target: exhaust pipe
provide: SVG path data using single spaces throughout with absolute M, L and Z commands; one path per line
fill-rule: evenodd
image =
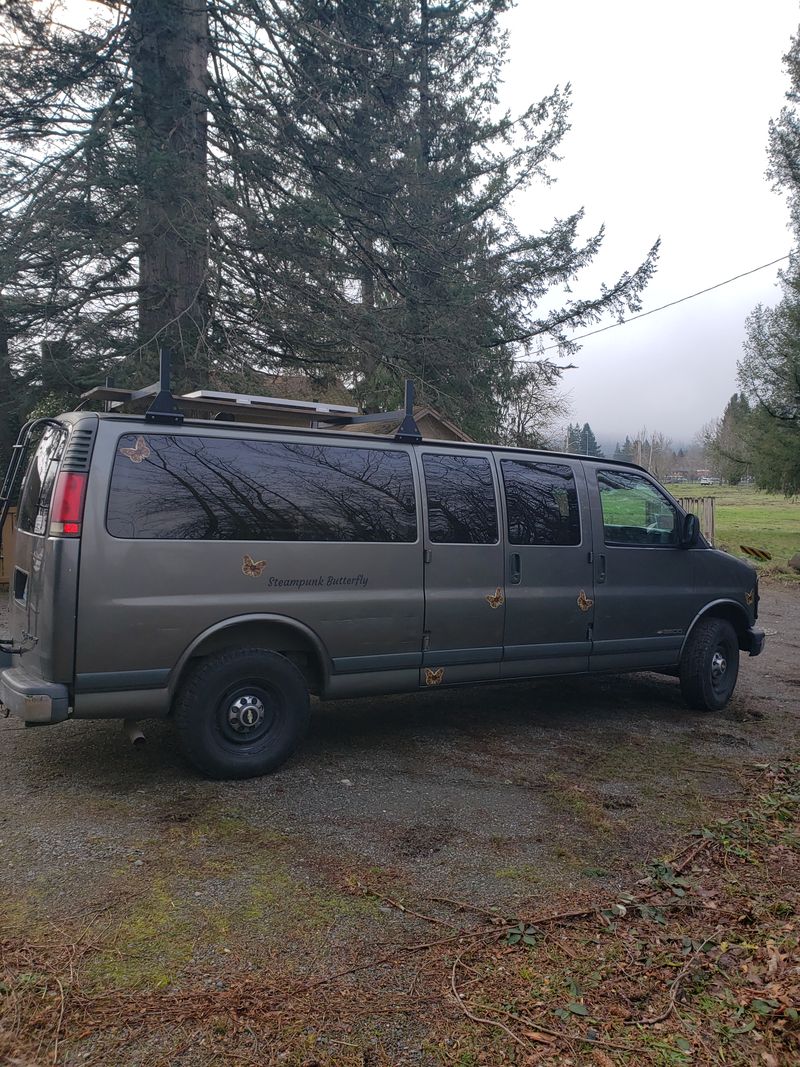
M 146 737 L 140 728 L 138 722 L 134 720 L 125 719 L 123 722 L 123 732 L 132 745 L 139 745 L 146 742 Z

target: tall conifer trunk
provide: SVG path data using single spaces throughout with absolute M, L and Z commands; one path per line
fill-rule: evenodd
M 166 344 L 174 350 L 176 379 L 183 385 L 207 384 L 208 366 L 206 335 L 208 320 L 208 231 L 210 216 L 207 188 L 207 90 L 209 46 L 206 0 L 133 0 L 131 7 L 132 51 L 131 56 L 136 117 L 136 146 L 139 177 L 138 226 L 140 303 L 139 308 L 139 343 L 150 349 Z
M 18 405 L 14 400 L 14 382 L 11 367 L 11 357 L 9 347 L 11 332 L 10 325 L 5 315 L 2 300 L 0 296 L 0 482 L 4 475 L 6 466 L 11 454 L 11 449 L 20 425 Z

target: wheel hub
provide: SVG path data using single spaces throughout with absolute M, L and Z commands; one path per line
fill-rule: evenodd
M 714 680 L 720 679 L 725 673 L 727 669 L 727 662 L 721 651 L 716 651 L 712 657 L 711 666 L 711 673 Z
M 244 734 L 257 730 L 265 720 L 265 708 L 263 702 L 253 694 L 245 694 L 240 696 L 230 704 L 227 713 L 227 717 L 230 727 L 238 733 Z

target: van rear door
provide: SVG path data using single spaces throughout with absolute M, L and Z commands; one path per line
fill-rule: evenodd
M 52 536 L 51 522 L 58 482 L 66 468 L 73 470 L 78 453 L 81 462 L 87 469 L 92 430 L 54 421 L 46 426 L 25 475 L 19 503 L 9 595 L 9 625 L 13 647 L 22 649 L 14 665 L 41 679 L 71 685 L 73 677 L 79 551 L 80 536 Z M 96 420 L 96 416 L 86 415 L 87 420 Z

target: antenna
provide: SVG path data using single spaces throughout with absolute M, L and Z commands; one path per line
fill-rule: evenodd
M 162 347 L 159 352 L 160 362 L 160 379 L 156 396 L 145 414 L 146 421 L 163 422 L 175 425 L 184 422 L 184 416 L 177 406 L 172 396 L 170 386 L 171 354 L 169 349 Z

